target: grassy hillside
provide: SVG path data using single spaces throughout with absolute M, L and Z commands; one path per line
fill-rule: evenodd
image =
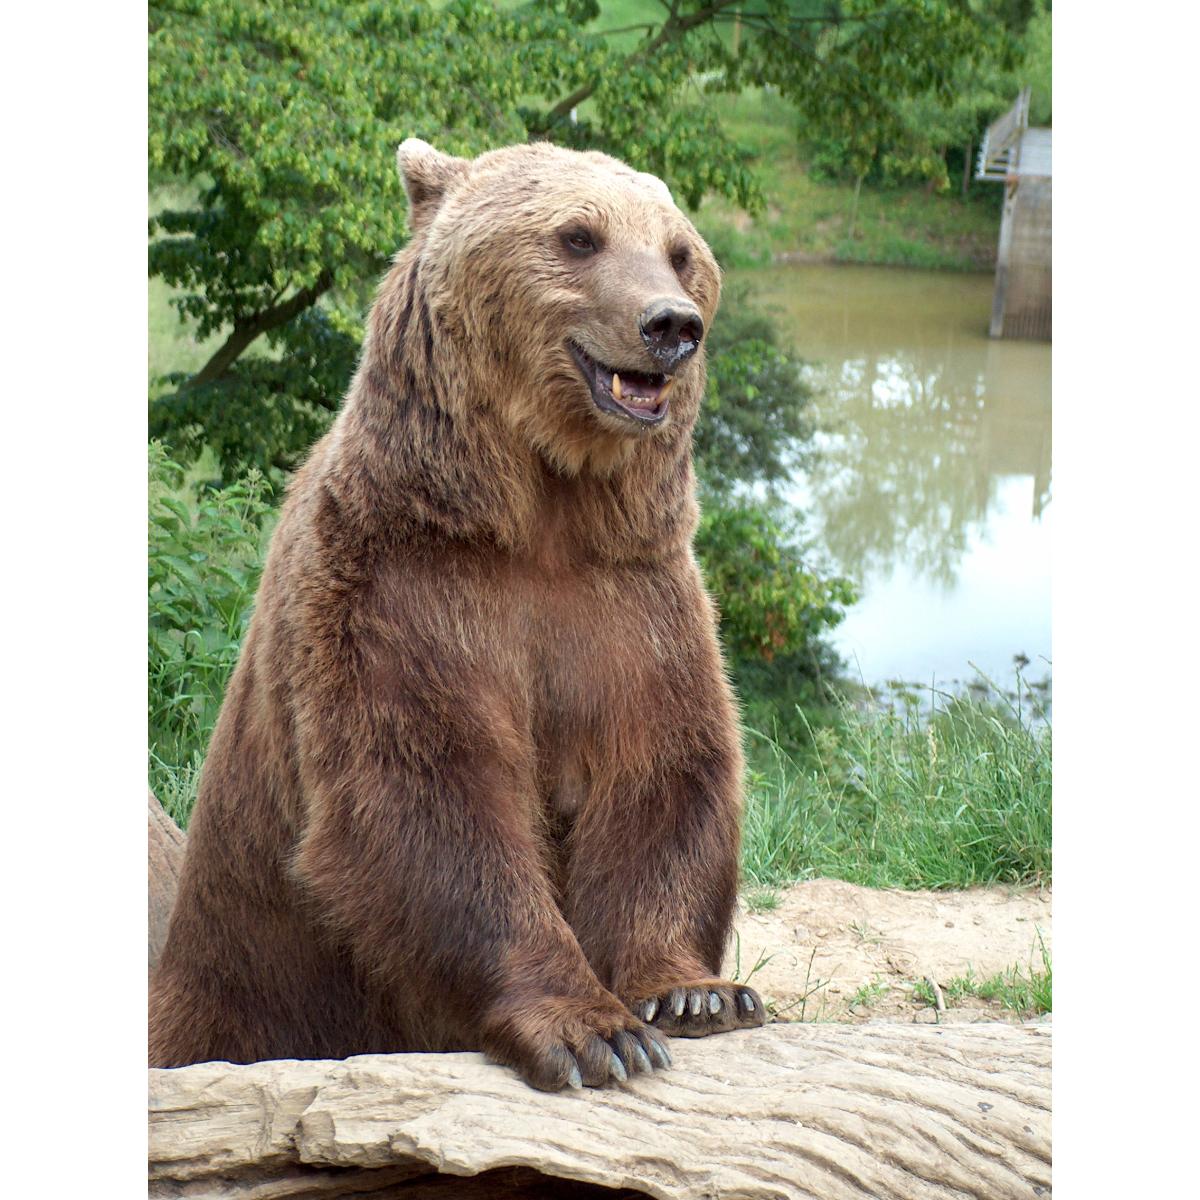
M 793 108 L 779 97 L 754 88 L 736 96 L 714 97 L 714 105 L 729 133 L 745 147 L 767 197 L 766 213 L 753 219 L 719 198 L 706 201 L 694 218 L 729 266 L 758 265 L 780 258 L 796 261 L 835 261 L 956 269 L 988 269 L 994 264 L 1001 205 L 1000 189 L 974 193 L 964 201 L 958 194 L 935 195 L 922 188 L 862 188 L 853 225 L 854 185 L 813 178 L 801 156 Z

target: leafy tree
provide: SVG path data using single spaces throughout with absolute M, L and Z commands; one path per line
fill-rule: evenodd
M 443 7 L 407 0 L 169 0 L 150 4 L 150 158 L 153 177 L 192 180 L 198 185 L 195 204 L 162 212 L 151 221 L 150 271 L 179 290 L 175 303 L 203 338 L 219 332 L 225 340 L 199 372 L 171 377 L 175 391 L 152 405 L 151 429 L 190 455 L 207 440 L 229 470 L 241 461 L 286 471 L 329 419 L 348 381 L 368 290 L 405 238 L 404 208 L 389 149 L 408 135 L 423 136 L 451 152 L 472 154 L 498 144 L 540 137 L 607 150 L 660 175 L 693 207 L 710 191 L 755 210 L 762 200 L 739 147 L 723 134 L 704 93 L 770 83 L 813 119 L 846 128 L 857 143 L 878 145 L 899 97 L 948 86 L 958 61 L 982 52 L 983 32 L 966 0 L 853 0 L 829 5 L 789 0 L 663 0 L 647 5 L 642 35 L 631 47 L 623 30 L 596 29 L 597 0 L 538 0 L 505 9 L 483 0 L 453 0 Z M 246 355 L 264 337 L 268 354 Z
M 708 383 L 703 412 L 695 430 L 694 451 L 698 474 L 711 491 L 728 492 L 739 484 L 750 482 L 772 483 L 785 479 L 806 456 L 805 448 L 815 429 L 808 412 L 812 394 L 802 375 L 802 364 L 791 351 L 781 346 L 777 326 L 769 316 L 749 303 L 745 287 L 728 288 L 708 339 Z
M 198 457 L 205 446 L 212 448 L 230 477 L 248 463 L 270 473 L 289 472 L 328 426 L 339 405 L 357 359 L 362 335 L 355 322 L 341 310 L 314 306 L 265 334 L 272 357 L 246 356 L 206 383 L 193 380 L 151 404 L 150 436 L 169 439 L 173 452 L 190 461 Z M 185 382 L 186 376 L 172 376 L 176 384 Z
M 995 54 L 978 61 L 965 61 L 957 65 L 949 98 L 930 92 L 902 99 L 896 106 L 901 129 L 896 141 L 879 155 L 878 168 L 885 181 L 924 180 L 937 191 L 951 187 L 951 167 L 962 173 L 962 195 L 967 195 L 974 166 L 973 156 L 988 125 L 1011 107 L 1023 85 L 1033 84 L 1038 95 L 1031 107 L 1032 124 L 1047 123 L 1050 118 L 1050 15 L 1043 0 L 1019 0 L 994 4 L 1000 28 Z
M 943 191 L 950 187 L 950 166 L 971 169 L 971 153 L 989 123 L 1010 107 L 1024 83 L 1034 81 L 1045 94 L 1035 119 L 1049 118 L 1049 12 L 1045 0 L 972 0 L 970 16 L 978 34 L 975 53 L 964 52 L 927 87 L 883 87 L 877 97 L 879 112 L 869 127 L 853 126 L 835 111 L 801 113 L 801 135 L 812 149 L 814 168 L 821 174 L 861 181 L 868 178 L 878 182 L 925 181 L 932 189 Z

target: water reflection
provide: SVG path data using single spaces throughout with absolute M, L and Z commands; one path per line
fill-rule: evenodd
M 1050 402 L 1048 381 L 1007 378 L 1007 356 L 961 346 L 952 361 L 902 349 L 813 368 L 825 433 L 820 442 L 822 451 L 806 479 L 807 503 L 820 512 L 826 546 L 844 568 L 860 578 L 879 574 L 903 562 L 913 571 L 950 589 L 972 535 L 981 531 L 995 505 L 998 480 L 1015 475 L 1032 477 L 1031 517 L 1039 518 L 1050 498 Z
M 845 649 L 866 655 L 868 675 L 905 671 L 913 678 L 965 676 L 968 658 L 1007 673 L 1013 654 L 1049 655 L 1049 552 L 1047 512 L 1051 497 L 1050 348 L 1041 344 L 993 341 L 986 336 L 992 278 L 897 270 L 792 266 L 745 273 L 756 296 L 778 310 L 800 352 L 810 363 L 821 426 L 820 455 L 790 490 L 838 567 L 861 583 L 865 595 L 844 626 Z

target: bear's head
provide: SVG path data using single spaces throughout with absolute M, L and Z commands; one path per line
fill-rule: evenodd
M 686 439 L 701 403 L 705 379 L 703 341 L 719 302 L 720 271 L 710 251 L 660 180 L 597 152 L 582 153 L 542 143 L 509 147 L 469 160 L 444 155 L 423 141 L 411 138 L 399 147 L 397 160 L 409 202 L 418 287 L 431 316 L 437 354 L 465 386 L 456 389 L 461 405 L 489 405 L 526 442 L 562 471 L 608 471 L 650 441 Z

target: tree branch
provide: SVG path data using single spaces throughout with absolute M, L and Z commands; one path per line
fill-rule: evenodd
M 654 24 L 643 22 L 644 23 L 635 24 L 613 29 L 609 29 L 595 32 L 597 37 L 605 37 L 612 36 L 617 34 L 639 30 L 646 30 L 648 34 L 656 28 Z
M 679 16 L 676 4 L 658 0 L 669 14 L 655 36 L 644 42 L 623 60 L 620 69 L 626 69 L 645 59 L 667 44 L 680 38 L 698 26 L 710 20 L 740 20 L 760 31 L 783 37 L 790 45 L 796 46 L 783 27 L 776 25 L 766 13 L 730 11 L 746 0 L 716 0 L 705 7 L 685 16 Z M 546 112 L 541 126 L 543 130 L 565 117 L 578 105 L 591 97 L 600 81 L 594 80 L 581 86 Z M 836 12 L 817 16 L 789 18 L 786 28 L 815 24 L 840 27 L 845 23 L 866 23 L 886 10 L 886 6 L 870 13 L 848 16 Z M 653 24 L 628 27 L 654 29 Z M 605 33 L 621 32 L 623 30 L 612 30 Z
M 286 323 L 315 303 L 319 297 L 331 288 L 333 281 L 332 273 L 325 269 L 314 284 L 299 291 L 285 302 L 259 311 L 246 318 L 237 320 L 229 337 L 196 374 L 184 386 L 191 388 L 210 383 L 223 375 L 258 336 Z
M 724 10 L 745 0 L 715 0 L 710 5 L 680 18 L 674 8 L 669 9 L 671 15 L 664 21 L 657 35 L 643 43 L 623 60 L 622 68 L 628 68 L 648 57 L 665 45 L 682 37 L 692 29 L 703 24 Z M 573 108 L 591 96 L 598 86 L 599 80 L 592 80 L 561 100 L 544 115 L 543 129 L 567 116 Z

